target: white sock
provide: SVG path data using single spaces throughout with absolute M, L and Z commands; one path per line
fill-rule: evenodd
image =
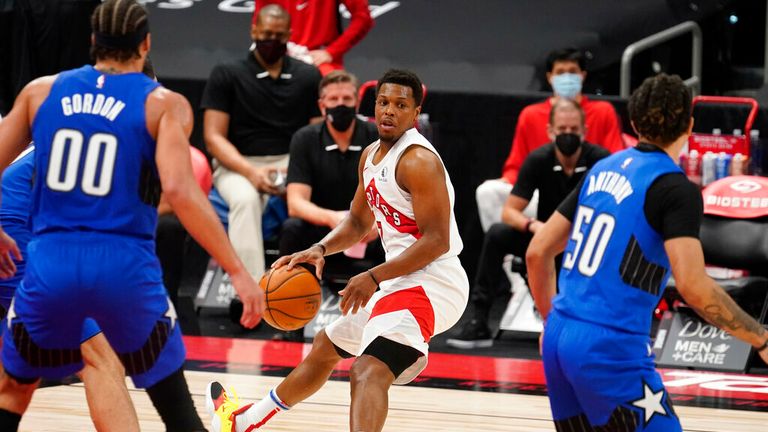
M 254 404 L 244 412 L 235 417 L 236 423 L 236 432 L 244 432 L 253 425 L 257 430 L 261 427 L 275 415 L 281 411 L 286 411 L 291 408 L 281 400 L 277 395 L 273 388 L 267 396 L 260 401 Z

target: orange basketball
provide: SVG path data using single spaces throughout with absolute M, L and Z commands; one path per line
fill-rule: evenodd
M 285 265 L 277 269 L 267 272 L 261 279 L 259 284 L 265 292 L 265 299 L 266 305 L 263 317 L 271 326 L 284 331 L 295 330 L 303 327 L 316 316 L 321 304 L 322 297 L 320 284 L 314 275 L 303 267 L 297 266 L 289 271 Z

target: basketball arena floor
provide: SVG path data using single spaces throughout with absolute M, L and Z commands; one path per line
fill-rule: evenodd
M 384 431 L 553 431 L 543 371 L 535 337 L 505 333 L 491 348 L 466 352 L 445 346 L 446 334 L 434 338 L 429 366 L 416 381 L 406 386 L 394 387 L 390 393 L 390 411 Z M 255 330 L 247 331 L 230 322 L 225 312 L 202 312 L 200 317 L 201 336 L 186 336 L 187 356 L 186 375 L 197 406 L 205 423 L 210 420 L 204 410 L 203 392 L 208 381 L 215 379 L 235 388 L 242 402 L 251 402 L 264 397 L 309 351 L 311 344 L 270 340 L 274 332 L 266 324 Z M 758 432 L 768 430 L 768 369 L 757 369 L 746 375 L 669 369 L 660 371 L 686 431 Z M 266 431 L 348 431 L 349 390 L 348 377 L 349 361 L 343 361 L 328 384 L 312 397 L 271 421 Z M 94 430 L 89 418 L 82 383 L 49 385 L 37 391 L 27 414 L 21 422 L 21 431 L 83 431 Z M 164 431 L 163 426 L 144 391 L 130 388 L 143 431 Z

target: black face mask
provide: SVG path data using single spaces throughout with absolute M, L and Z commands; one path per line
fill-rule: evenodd
M 326 116 L 335 130 L 340 131 L 344 131 L 348 130 L 355 118 L 356 113 L 355 108 L 344 105 L 339 105 L 335 107 L 326 109 Z
M 270 39 L 266 40 L 256 40 L 256 50 L 263 61 L 268 65 L 272 65 L 281 59 L 287 53 L 287 44 L 277 39 Z
M 579 135 L 571 133 L 562 133 L 564 134 L 557 135 L 555 140 L 555 144 L 557 148 L 562 154 L 566 156 L 570 156 L 574 154 L 580 148 L 582 143 Z

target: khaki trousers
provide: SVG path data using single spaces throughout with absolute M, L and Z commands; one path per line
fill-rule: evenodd
M 249 180 L 238 173 L 231 171 L 214 160 L 213 164 L 214 168 L 213 181 L 216 188 L 229 207 L 228 222 L 228 235 L 235 251 L 244 264 L 248 272 L 258 281 L 265 270 L 265 262 L 262 229 L 262 214 L 265 208 L 269 195 L 258 191 Z M 288 167 L 289 155 L 282 155 L 245 157 L 254 167 L 272 166 L 283 168 Z

